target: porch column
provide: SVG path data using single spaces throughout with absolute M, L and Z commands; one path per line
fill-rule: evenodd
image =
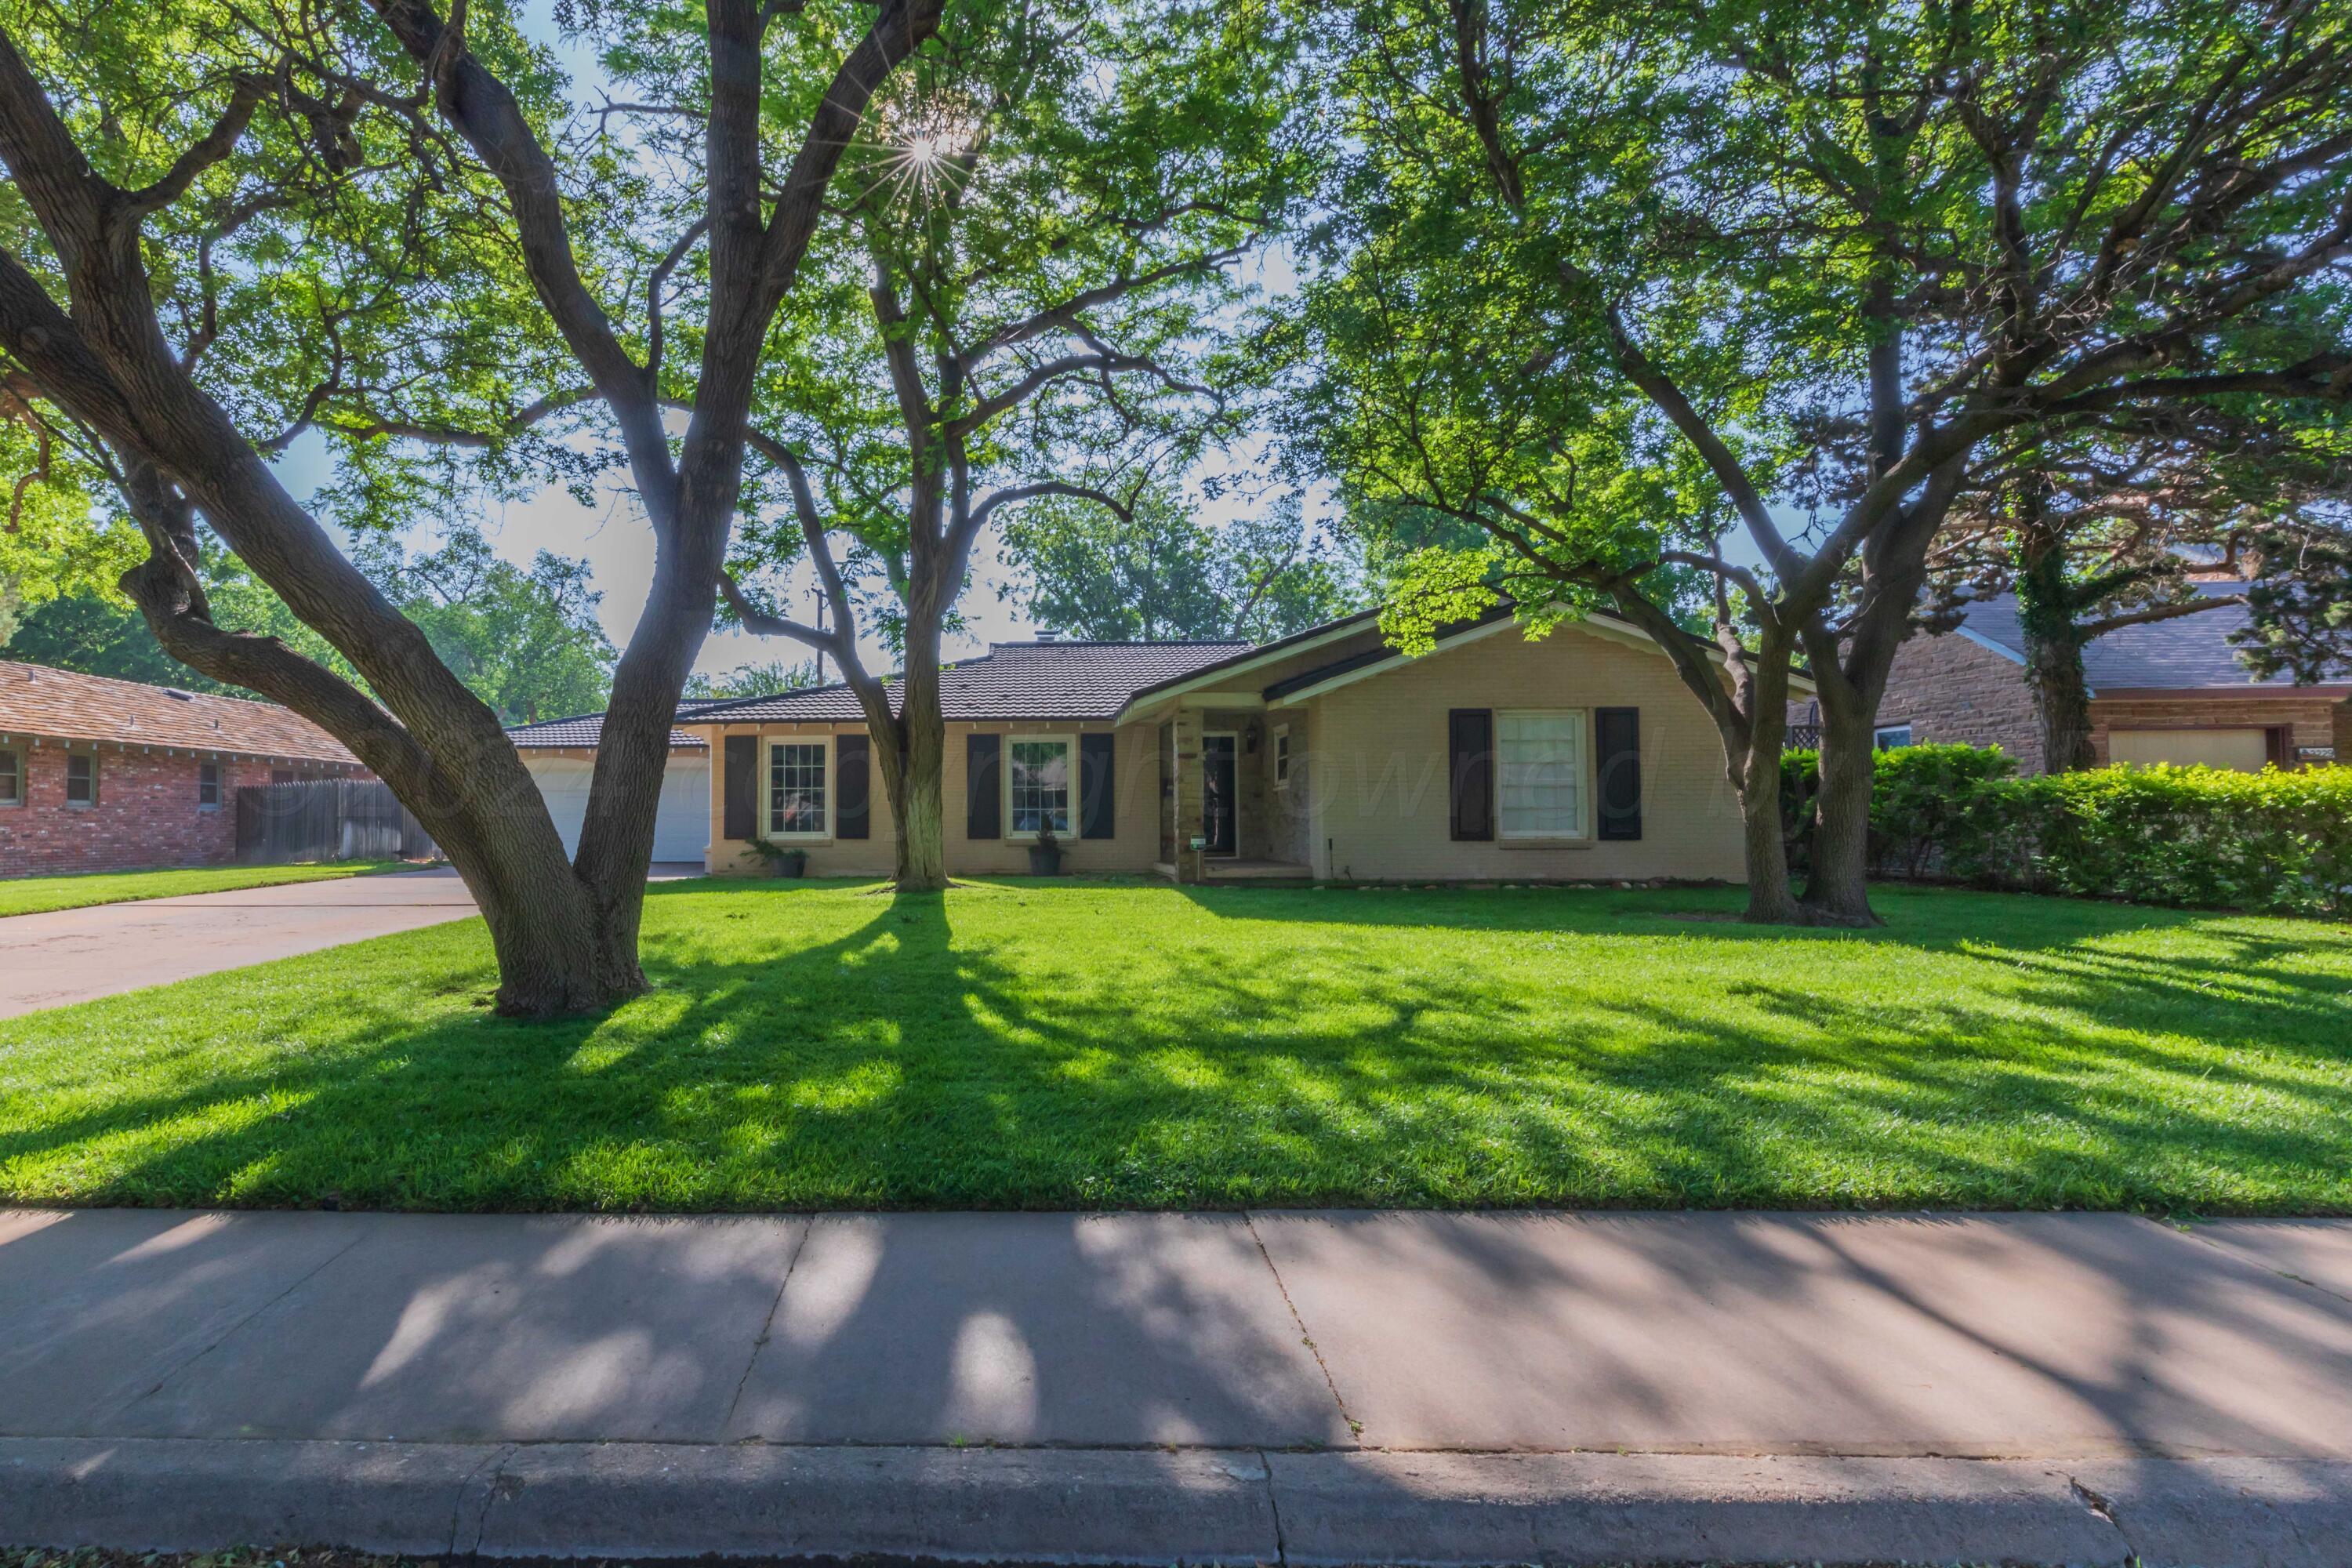
M 1175 862 L 1178 882 L 1197 881 L 1200 860 L 1190 847 L 1192 838 L 1204 834 L 1203 782 L 1201 763 L 1203 714 L 1180 706 L 1173 717 Z

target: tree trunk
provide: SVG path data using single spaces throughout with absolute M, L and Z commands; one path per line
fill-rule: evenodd
M 1801 912 L 1791 889 L 1782 815 L 1781 735 L 1785 729 L 1785 720 L 1765 746 L 1751 742 L 1733 763 L 1732 778 L 1738 794 L 1743 819 L 1743 841 L 1748 895 L 1743 920 L 1749 924 L 1790 924 L 1801 920 Z
M 904 726 L 906 736 L 906 769 L 900 795 L 893 798 L 898 827 L 898 887 L 902 891 L 935 891 L 949 885 L 944 860 L 944 725 L 935 703 L 927 712 L 915 712 L 910 702 Z
M 2053 773 L 2083 770 L 2095 764 L 2089 705 L 2090 698 L 2072 594 L 2064 574 L 2064 552 L 2050 542 L 2036 551 L 2029 542 L 2016 587 L 2028 681 L 2033 696 L 2042 748 L 2042 771 Z
M 1750 923 L 1787 924 L 1801 918 L 1791 891 L 1782 812 L 1782 759 L 1786 737 L 1790 650 L 1779 637 L 1761 637 L 1748 684 L 1748 720 L 1744 739 L 1731 731 L 1723 732 L 1732 781 L 1738 793 L 1743 818 L 1744 859 L 1749 891 L 1744 919 Z M 1710 666 L 1707 678 L 1717 679 Z
M 1786 731 L 1790 647 L 1787 634 L 1775 630 L 1763 635 L 1752 657 L 1728 662 L 1741 651 L 1728 625 L 1717 627 L 1727 663 L 1719 664 L 1666 613 L 1633 587 L 1620 582 L 1612 590 L 1620 613 L 1648 633 L 1674 665 L 1677 675 L 1715 721 L 1726 758 L 1727 776 L 1739 801 L 1748 900 L 1742 918 L 1752 924 L 1796 923 L 1801 913 L 1791 893 L 1781 805 L 1781 764 Z
M 1874 712 L 1852 704 L 1824 702 L 1822 706 L 1819 789 L 1815 802 L 1810 874 L 1802 902 L 1809 922 L 1864 927 L 1881 924 L 1868 900 L 1869 830 L 1874 763 Z
M 602 910 L 566 858 L 536 786 L 493 714 L 468 692 L 454 700 L 446 692 L 429 709 L 438 746 L 429 752 L 383 709 L 333 674 L 272 638 L 226 631 L 215 625 L 192 563 L 198 553 L 194 504 L 152 461 L 125 453 L 121 491 L 150 545 L 149 560 L 123 574 L 120 584 L 169 655 L 215 679 L 261 693 L 314 720 L 379 775 L 434 837 L 482 910 L 501 973 L 495 1005 L 501 1014 L 535 1016 L 602 1008 L 641 992 L 645 984 L 635 957 L 635 900 Z M 366 651 L 389 657 L 400 640 L 389 628 Z
M 944 786 L 945 729 L 940 689 L 940 621 L 945 606 L 933 606 L 929 595 L 919 587 L 908 596 L 902 701 L 898 721 L 903 750 L 902 778 L 893 799 L 898 829 L 897 885 L 901 891 L 936 891 L 949 884 L 944 860 Z

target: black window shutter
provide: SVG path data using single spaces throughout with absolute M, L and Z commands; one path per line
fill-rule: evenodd
M 1095 839 L 1115 838 L 1114 752 L 1116 736 L 1107 733 L 1088 733 L 1079 736 L 1080 837 Z
M 1634 708 L 1601 708 L 1594 710 L 1600 808 L 1598 836 L 1601 840 L 1639 840 L 1643 837 L 1639 710 Z
M 992 733 L 968 734 L 967 759 L 968 811 L 967 836 L 969 839 L 997 839 L 1003 836 L 1002 788 L 1000 762 L 1002 736 Z
M 1466 709 L 1449 711 L 1450 826 L 1452 838 L 1458 841 L 1490 841 L 1495 837 L 1493 716 L 1490 709 Z
M 757 736 L 726 736 L 724 750 L 724 792 L 723 837 L 730 840 L 749 840 L 757 835 L 757 760 L 759 741 Z
M 842 839 L 868 839 L 871 836 L 870 789 L 870 736 L 865 731 L 842 731 L 835 736 L 835 837 Z

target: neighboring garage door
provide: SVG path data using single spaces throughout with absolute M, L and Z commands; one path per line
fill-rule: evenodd
M 665 773 L 656 821 L 653 858 L 657 861 L 703 861 L 709 837 L 709 766 L 707 752 L 673 754 Z M 566 757 L 532 757 L 526 754 L 525 763 L 538 784 L 568 854 L 576 853 L 594 764 L 588 760 Z
M 2258 772 L 2269 762 L 2268 731 L 2259 728 L 2244 729 L 2151 729 L 2110 731 L 2108 751 L 2111 763 L 2141 764 L 2169 763 Z

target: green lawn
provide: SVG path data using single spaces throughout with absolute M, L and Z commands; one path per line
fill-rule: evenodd
M 862 1206 L 1511 1205 L 2084 1206 L 2186 1212 L 2352 1213 L 2352 929 L 2316 923 L 1952 891 L 1882 890 L 1883 932 L 1772 931 L 1675 915 L 1733 907 L 1731 891 L 1180 889 L 1149 885 L 994 882 L 916 898 L 860 886 L 765 882 L 657 884 L 647 900 L 649 994 L 601 1020 L 527 1026 L 486 1013 L 493 975 L 478 923 L 451 924 L 127 997 L 0 1022 L 0 1197 L 32 1201 L 491 1208 L 736 1209 Z
M 399 861 L 355 861 L 327 864 L 204 867 L 131 872 L 55 875 L 0 880 L 0 917 L 184 895 L 223 891 L 340 878 L 402 868 Z

